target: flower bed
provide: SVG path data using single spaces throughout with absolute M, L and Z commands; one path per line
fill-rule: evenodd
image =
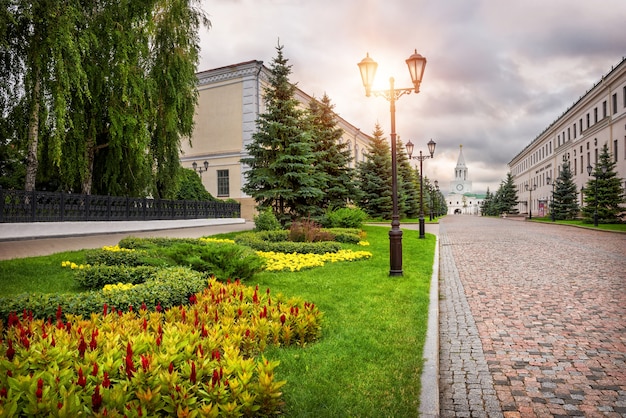
M 277 414 L 282 403 L 280 389 L 285 383 L 274 379 L 273 369 L 278 365 L 259 356 L 268 345 L 305 345 L 319 338 L 321 314 L 313 304 L 294 299 L 286 300 L 280 294 L 272 298 L 269 289 L 264 292 L 237 282 L 223 284 L 213 279 L 206 290 L 191 297 L 189 307 L 181 306 L 159 312 L 150 312 L 145 309 L 111 312 L 106 304 L 101 314 L 93 314 L 87 318 L 63 314 L 59 309 L 55 321 L 34 319 L 31 314 L 12 315 L 7 323 L 0 323 L 0 416 L 30 415 L 77 416 L 81 414 L 117 416 L 189 416 L 193 411 L 203 416 L 252 416 Z

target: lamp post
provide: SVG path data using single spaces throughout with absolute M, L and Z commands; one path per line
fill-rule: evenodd
M 598 225 L 598 180 L 599 174 L 596 169 L 595 172 L 589 162 L 587 168 L 588 175 L 592 175 L 592 171 L 595 179 L 594 184 L 595 194 L 594 198 L 595 202 L 594 217 L 594 226 L 597 227 Z M 604 164 L 601 168 L 601 172 L 603 175 L 606 174 L 607 168 Z M 597 162 L 596 165 L 597 167 Z
M 529 199 L 529 219 L 532 219 L 532 191 L 536 190 L 537 186 L 535 183 L 530 189 L 527 183 L 525 186 L 525 190 L 530 192 Z
M 552 185 L 552 192 L 550 210 L 551 215 L 551 219 L 554 223 L 555 222 L 554 201 L 555 184 L 556 182 L 551 177 L 549 173 L 548 174 L 546 180 L 546 181 L 548 185 Z
M 440 200 L 440 191 L 439 187 L 438 182 L 439 181 L 435 180 L 436 196 L 436 217 L 440 216 L 440 210 L 439 206 Z
M 198 164 L 194 161 L 192 164 L 193 170 L 198 173 L 200 177 L 202 177 L 202 173 L 208 171 L 209 162 L 205 160 L 203 164 L 204 168 L 204 170 L 203 171 L 202 167 L 198 167 Z
M 415 145 L 409 140 L 406 145 L 407 154 L 409 159 L 415 159 L 419 160 L 420 164 L 420 203 L 419 226 L 419 238 L 421 239 L 425 238 L 424 218 L 423 207 L 423 161 L 429 158 L 433 158 L 436 144 L 432 139 L 427 144 L 430 155 L 422 155 L 422 151 L 419 152 L 419 156 L 412 157 L 413 150 Z
M 435 179 L 434 184 L 435 187 L 433 191 L 435 197 L 430 200 L 432 200 L 431 205 L 431 220 L 435 219 L 438 215 L 438 208 L 437 210 L 438 202 L 438 196 L 439 190 L 438 181 L 436 180 Z
M 365 90 L 366 98 L 372 94 L 383 97 L 390 102 L 391 126 L 391 135 L 392 181 L 392 216 L 391 229 L 389 233 L 390 245 L 390 276 L 400 276 L 403 274 L 402 265 L 402 232 L 399 227 L 400 226 L 398 210 L 397 181 L 396 131 L 395 128 L 395 103 L 402 95 L 414 92 L 419 94 L 419 89 L 422 79 L 426 63 L 426 59 L 415 51 L 406 61 L 413 84 L 413 88 L 394 88 L 394 77 L 389 78 L 390 86 L 389 90 L 375 91 L 371 90 L 378 64 L 367 55 L 358 65 Z

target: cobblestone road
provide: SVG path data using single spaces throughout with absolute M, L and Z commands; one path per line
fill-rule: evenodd
M 626 417 L 626 235 L 547 224 L 466 216 L 448 216 L 440 223 L 440 408 L 442 417 L 546 417 L 559 416 Z

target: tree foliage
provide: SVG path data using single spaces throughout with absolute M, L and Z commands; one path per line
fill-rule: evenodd
M 554 220 L 570 220 L 575 218 L 578 216 L 579 210 L 577 191 L 577 187 L 573 179 L 573 174 L 569 162 L 563 164 L 562 169 L 554 184 L 554 192 L 552 198 L 552 215 Z
M 337 127 L 336 115 L 333 110 L 334 108 L 328 96 L 325 94 L 320 100 L 312 99 L 309 104 L 309 120 L 313 146 L 315 177 L 318 182 L 318 186 L 324 193 L 318 203 L 316 215 L 327 209 L 336 209 L 346 207 L 349 201 L 354 199 L 357 192 L 354 169 L 350 168 L 352 157 L 349 143 L 341 141 L 343 131 Z
M 509 172 L 506 177 L 501 183 L 495 194 L 491 194 L 488 188 L 481 210 L 482 214 L 488 216 L 498 216 L 504 213 L 507 214 L 516 214 L 519 212 L 517 208 L 518 202 L 518 196 L 517 189 L 512 174 Z
M 586 222 L 592 222 L 597 209 L 597 215 L 599 223 L 617 223 L 621 221 L 620 214 L 624 214 L 625 208 L 621 205 L 626 202 L 626 196 L 622 187 L 623 179 L 618 178 L 615 170 L 616 162 L 612 159 L 607 145 L 605 143 L 599 156 L 599 160 L 595 165 L 592 175 L 585 185 L 584 198 L 585 205 L 582 210 Z
M 294 219 L 316 213 L 316 203 L 322 199 L 323 192 L 320 188 L 320 182 L 315 176 L 315 157 L 313 153 L 312 133 L 308 128 L 308 123 L 305 111 L 299 108 L 299 103 L 295 96 L 295 85 L 289 82 L 291 67 L 283 54 L 283 47 L 279 44 L 276 49 L 278 55 L 273 59 L 270 71 L 269 86 L 264 89 L 265 97 L 266 111 L 258 116 L 257 129 L 246 149 L 249 156 L 240 160 L 250 168 L 244 174 L 247 182 L 242 188 L 243 192 L 253 197 L 260 208 L 272 207 L 279 221 L 284 224 Z
M 0 145 L 18 148 L 26 167 L 25 189 L 34 189 L 36 180 L 63 190 L 79 190 L 84 193 L 171 196 L 175 194 L 179 164 L 178 157 L 181 139 L 191 135 L 196 97 L 195 70 L 198 60 L 199 26 L 210 24 L 198 6 L 199 0 L 97 0 L 86 2 L 75 0 L 1 0 L 7 5 L 5 14 L 0 15 L 0 31 L 7 35 L 0 54 L 1 85 L 0 97 L 2 128 L 7 132 L 8 143 Z
M 374 128 L 372 140 L 368 148 L 366 160 L 358 163 L 357 168 L 357 175 L 360 194 L 359 207 L 363 209 L 370 217 L 379 218 L 390 219 L 392 214 L 392 195 L 391 172 L 391 158 L 390 147 L 383 136 L 383 132 L 378 122 Z
M 413 170 L 405 150 L 405 146 L 400 139 L 397 139 L 396 144 L 398 175 L 398 208 L 400 217 L 418 218 L 420 211 L 420 201 L 419 196 L 420 190 L 419 173 L 418 169 Z M 426 191 L 424 191 L 423 202 L 427 206 L 429 197 Z

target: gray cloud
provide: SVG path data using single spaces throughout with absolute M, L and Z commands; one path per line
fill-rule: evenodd
M 317 96 L 327 93 L 341 116 L 365 132 L 371 133 L 377 121 L 389 135 L 389 106 L 382 98 L 365 98 L 356 64 L 368 53 L 379 63 L 378 79 L 385 87 L 389 76 L 396 78 L 396 86 L 407 88 L 410 82 L 404 61 L 415 49 L 429 59 L 420 95 L 402 96 L 397 105 L 397 131 L 403 140 L 411 139 L 420 148 L 432 137 L 438 143 L 435 159 L 428 161 L 426 174 L 446 185 L 451 179 L 461 143 L 475 190 L 496 189 L 506 174 L 506 164 L 626 55 L 626 38 L 623 33 L 623 19 L 626 14 L 626 2 L 622 0 L 604 0 L 598 4 L 587 0 L 527 0 L 520 2 L 493 0 L 450 0 L 443 2 L 416 0 L 305 1 L 301 0 L 203 0 L 203 7 L 210 16 L 212 28 L 201 36 L 201 71 L 257 58 L 270 65 L 279 38 L 293 71 L 291 80 L 307 93 Z

